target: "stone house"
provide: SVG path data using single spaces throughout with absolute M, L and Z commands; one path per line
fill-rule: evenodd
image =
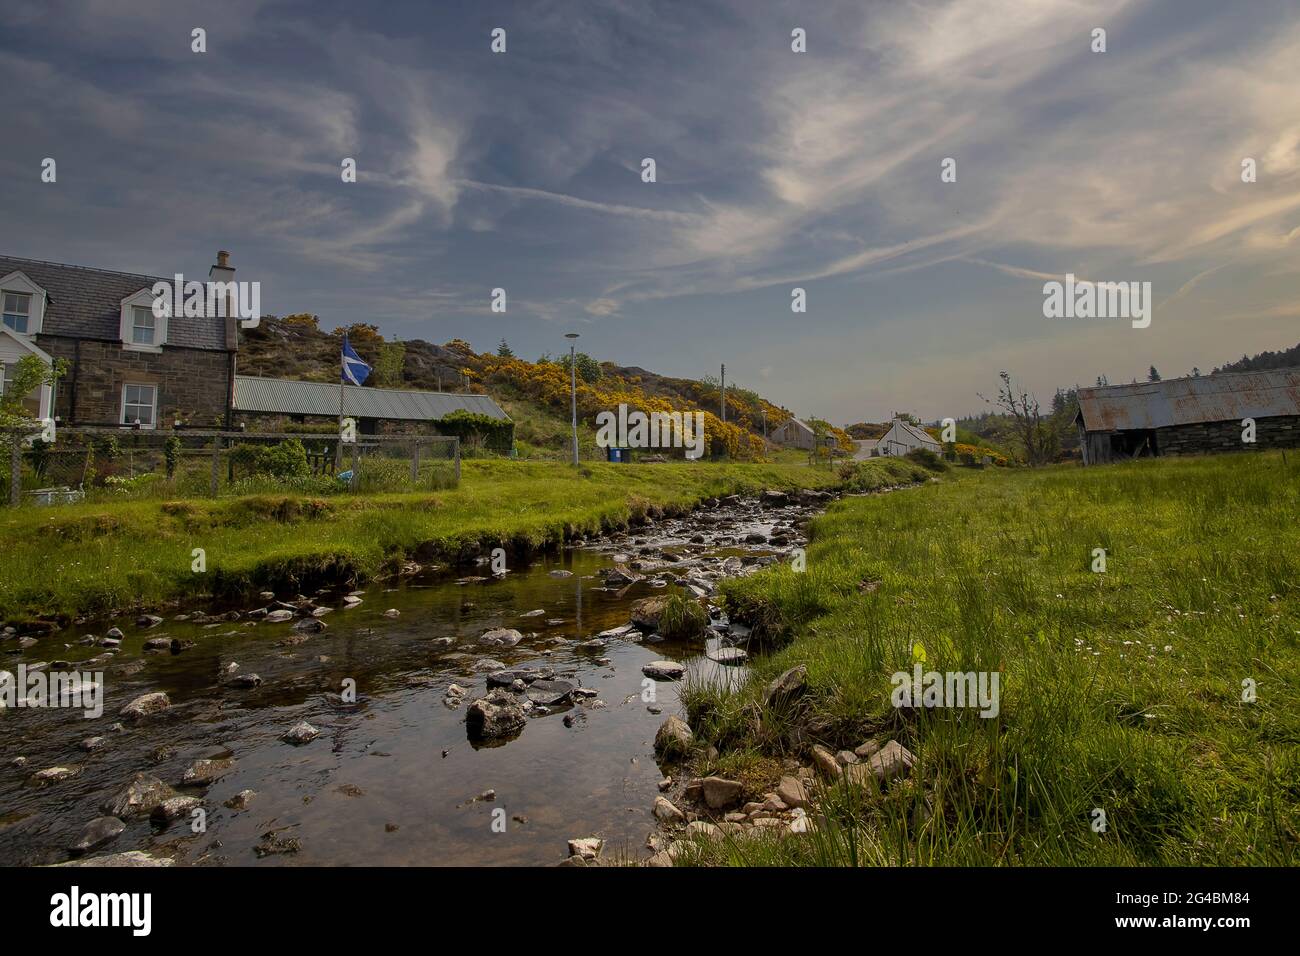
M 171 285 L 173 279 L 123 273 L 0 255 L 0 296 L 3 300 L 3 330 L 0 334 L 0 364 L 10 379 L 13 365 L 25 355 L 35 355 L 48 365 L 60 359 L 67 363 L 66 373 L 52 386 L 42 386 L 24 402 L 36 418 L 52 417 L 62 425 L 132 426 L 144 429 L 171 428 L 177 422 L 198 427 L 230 427 L 237 354 L 237 317 L 216 315 L 155 317 L 153 287 L 158 281 Z M 207 273 L 210 282 L 233 282 L 234 269 L 224 251 Z
M 1300 368 L 1250 372 L 1223 373 L 1125 385 L 1079 388 L 1079 410 L 1075 419 L 1080 435 L 1083 464 L 1095 464 L 1141 457 L 1300 447 Z

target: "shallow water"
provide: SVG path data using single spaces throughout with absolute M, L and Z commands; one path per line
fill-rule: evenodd
M 430 572 L 365 589 L 358 607 L 342 609 L 343 591 L 321 593 L 316 602 L 337 608 L 323 618 L 328 628 L 291 647 L 292 624 L 239 621 L 205 626 L 171 620 L 147 631 L 118 621 L 126 635 L 118 654 L 106 664 L 104 716 L 86 720 L 79 710 L 11 709 L 0 714 L 0 864 L 42 864 L 69 860 L 68 848 L 105 803 L 142 770 L 203 801 L 207 832 L 192 834 L 188 817 L 166 825 L 136 817 L 118 839 L 88 855 L 141 849 L 191 864 L 246 865 L 554 864 L 566 859 L 569 838 L 597 836 L 605 840 L 604 856 L 644 857 L 660 778 L 651 742 L 665 716 L 679 711 L 677 682 L 655 682 L 657 714 L 642 699 L 644 663 L 664 658 L 683 662 L 703 680 L 735 679 L 743 669 L 715 664 L 703 654 L 705 644 L 641 643 L 614 637 L 601 650 L 578 646 L 599 632 L 625 623 L 634 600 L 667 591 L 642 582 L 614 592 L 595 574 L 617 554 L 662 546 L 710 569 L 730 554 L 771 561 L 772 547 L 733 545 L 727 539 L 808 513 L 785 508 L 746 514 L 715 535 L 688 518 L 539 559 L 496 579 L 486 569 Z M 479 745 L 467 739 L 464 704 L 453 710 L 442 702 L 450 683 L 467 688 L 466 703 L 486 692 L 485 658 L 553 667 L 557 677 L 597 691 L 603 707 L 589 700 L 531 717 L 520 735 L 503 743 Z M 50 635 L 20 653 L 6 640 L 0 667 L 54 660 L 85 661 L 103 649 L 74 643 L 85 634 L 105 635 L 107 620 Z M 170 695 L 171 710 L 115 731 L 122 705 L 155 689 Z M 179 787 L 181 775 L 197 758 L 233 756 L 234 768 L 206 788 Z M 261 687 L 243 690 L 222 685 L 223 666 L 232 661 L 263 679 Z M 484 647 L 476 639 L 494 627 L 516 627 L 526 638 L 514 648 Z M 40 789 L 29 784 L 32 773 L 54 765 L 81 768 L 78 776 Z M 322 735 L 302 747 L 278 739 L 301 719 L 315 725 Z M 163 635 L 195 643 L 179 654 L 143 651 L 144 640 Z M 298 842 L 296 852 L 259 855 L 269 835 Z M 245 788 L 258 793 L 246 811 L 228 809 L 223 802 Z M 78 742 L 101 734 L 109 739 L 103 748 L 86 754 Z M 346 678 L 356 681 L 357 703 L 345 704 L 340 695 Z M 710 532 L 706 545 L 689 545 L 685 539 L 703 529 Z M 431 645 L 439 637 L 454 638 L 448 649 Z M 466 573 L 487 579 L 458 584 Z M 494 800 L 475 799 L 490 788 Z M 540 607 L 541 617 L 520 617 Z

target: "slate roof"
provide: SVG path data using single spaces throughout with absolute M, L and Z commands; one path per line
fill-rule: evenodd
M 346 386 L 345 413 L 350 417 L 418 421 L 436 420 L 458 410 L 485 415 L 498 420 L 509 421 L 509 416 L 487 395 L 433 392 Z M 338 417 L 339 410 L 339 384 L 273 379 L 236 375 L 235 380 L 234 409 L 243 412 Z
M 890 433 L 896 429 L 904 435 L 911 438 L 922 446 L 936 451 L 942 449 L 942 445 L 932 436 L 927 432 L 901 419 L 895 419 L 891 424 L 891 429 L 878 441 L 883 444 Z
M 1282 416 L 1300 415 L 1300 367 L 1264 371 L 1223 373 L 1125 385 L 1080 388 L 1077 421 L 1082 420 L 1087 431 L 1145 430 L 1178 425 Z
M 110 341 L 121 341 L 120 324 L 121 300 L 161 281 L 172 283 L 172 278 L 123 273 L 0 255 L 0 278 L 18 270 L 45 290 L 48 298 L 41 334 Z M 220 317 L 188 318 L 181 316 L 168 319 L 167 345 L 212 350 L 225 350 L 225 320 Z M 199 280 L 208 280 L 204 273 Z

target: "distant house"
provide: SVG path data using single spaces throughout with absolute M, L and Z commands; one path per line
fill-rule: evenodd
M 812 450 L 816 444 L 816 431 L 801 420 L 792 417 L 771 432 L 770 440 L 786 447 Z
M 68 364 L 67 374 L 54 385 L 38 388 L 24 403 L 35 416 L 75 425 L 127 425 L 148 429 L 180 419 L 208 426 L 227 424 L 235 370 L 237 333 L 235 317 L 154 317 L 153 284 L 173 280 L 20 258 L 0 256 L 0 296 L 3 300 L 3 332 L 0 336 L 0 362 L 6 383 L 12 379 L 13 366 L 25 355 L 34 355 L 48 366 L 60 358 Z M 223 252 L 209 271 L 211 281 L 233 281 L 234 271 Z
M 918 449 L 926 449 L 937 454 L 942 454 L 942 445 L 924 430 L 901 419 L 894 419 L 888 431 L 879 439 L 875 449 L 880 456 L 899 457 Z
M 1300 446 L 1300 369 L 1281 369 L 1268 371 L 1225 373 L 1125 385 L 1079 388 L 1079 410 L 1075 419 L 1080 434 L 1083 463 L 1095 464 L 1146 456 L 1176 455 Z M 1254 443 L 1243 441 L 1248 419 L 1254 421 Z
M 480 415 L 506 423 L 512 420 L 488 395 L 434 392 L 347 386 L 344 390 L 344 415 L 357 420 L 357 430 L 362 434 L 403 433 L 419 432 L 436 433 L 438 420 L 458 411 Z M 336 424 L 339 416 L 340 390 L 338 384 L 274 379 L 248 376 L 235 376 L 234 411 L 237 424 L 267 431 L 279 431 L 296 424 Z

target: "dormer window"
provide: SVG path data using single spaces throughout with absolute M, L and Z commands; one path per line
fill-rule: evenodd
M 32 298 L 31 294 L 18 292 L 3 291 L 3 324 L 15 332 L 26 334 L 30 331 L 31 321 L 31 308 Z
M 156 345 L 156 321 L 151 308 L 136 306 L 133 309 L 132 343 L 136 345 L 151 346 Z
M 156 315 L 153 309 L 154 297 L 150 289 L 144 289 L 121 301 L 121 318 L 120 335 L 123 348 L 135 351 L 161 352 L 167 340 L 168 322 L 166 315 Z
M 3 308 L 1 321 L 4 327 L 19 335 L 34 336 L 41 334 L 44 314 L 47 303 L 45 290 L 20 271 L 14 271 L 0 277 L 0 304 Z

